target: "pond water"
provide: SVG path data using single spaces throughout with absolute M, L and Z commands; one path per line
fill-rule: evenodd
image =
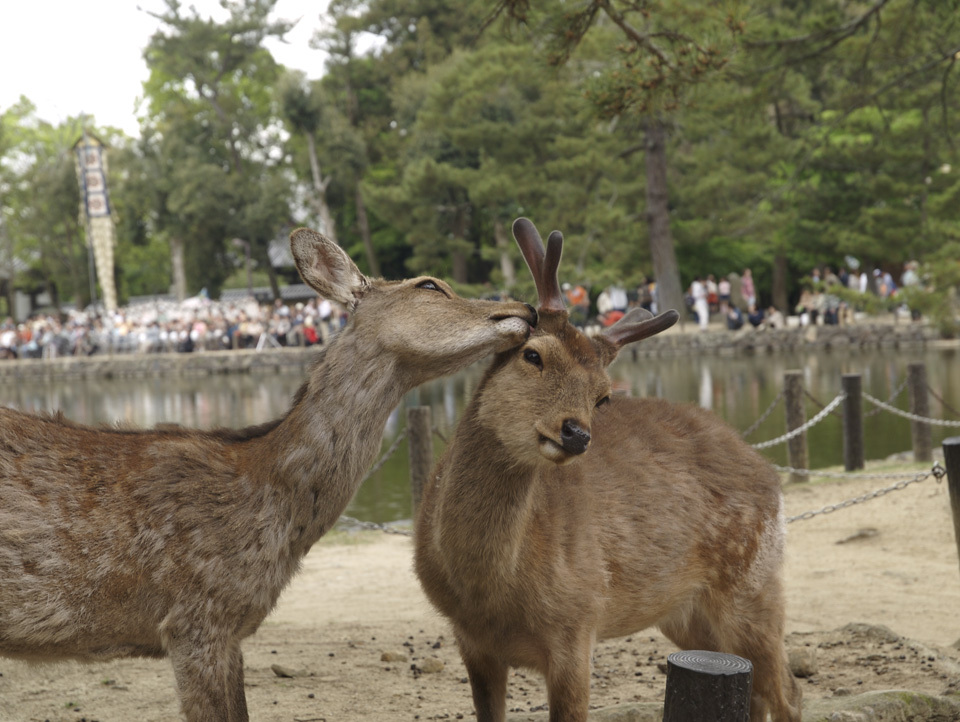
M 678 402 L 692 402 L 711 409 L 737 430 L 747 430 L 770 406 L 782 389 L 784 372 L 801 369 L 807 393 L 806 411 L 808 420 L 839 393 L 843 374 L 861 374 L 863 390 L 884 402 L 901 386 L 909 363 L 925 363 L 929 385 L 937 394 L 930 397 L 931 418 L 957 420 L 960 407 L 960 369 L 955 348 L 910 351 L 826 352 L 724 358 L 690 355 L 683 357 L 634 360 L 627 351 L 609 370 L 617 388 L 634 396 L 659 396 Z M 264 422 L 283 414 L 304 377 L 300 374 L 232 375 L 152 379 L 76 380 L 38 384 L 0 384 L 0 404 L 31 410 L 63 411 L 68 418 L 84 423 L 116 423 L 147 427 L 166 421 L 204 429 L 219 426 L 239 427 Z M 384 522 L 410 518 L 411 510 L 406 443 L 402 445 L 362 486 L 346 513 L 360 519 Z M 384 433 L 383 450 L 387 449 L 405 425 L 405 406 L 430 405 L 434 424 L 444 436 L 448 436 L 485 368 L 481 363 L 454 377 L 427 384 L 410 393 L 390 417 Z M 865 458 L 877 459 L 912 448 L 909 421 L 886 411 L 874 413 L 874 406 L 864 399 Z M 807 433 L 811 468 L 842 464 L 842 431 L 840 418 L 830 415 Z M 785 430 L 783 402 L 746 439 L 754 444 L 780 436 Z M 934 426 L 932 432 L 935 446 L 947 437 L 960 435 L 958 427 Z M 786 465 L 786 447 L 782 444 L 762 452 L 774 463 Z M 901 409 L 908 409 L 908 394 L 904 388 L 891 403 Z M 441 453 L 443 442 L 435 436 L 435 453 Z

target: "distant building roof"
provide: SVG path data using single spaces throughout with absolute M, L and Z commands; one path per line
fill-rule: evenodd
M 305 301 L 317 297 L 317 292 L 304 283 L 282 286 L 280 290 L 282 299 L 288 302 Z M 247 288 L 240 289 L 223 289 L 219 300 L 228 302 L 241 300 L 249 296 Z M 272 291 L 269 286 L 259 286 L 252 289 L 255 298 L 262 302 L 273 299 Z

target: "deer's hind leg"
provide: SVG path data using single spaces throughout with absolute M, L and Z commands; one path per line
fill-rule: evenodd
M 784 642 L 785 622 L 784 602 L 781 581 L 777 578 L 770 578 L 759 588 L 748 592 L 741 591 L 733 608 L 724 619 L 723 629 L 730 638 L 731 649 L 734 653 L 751 660 L 754 666 L 753 689 L 754 700 L 760 699 L 765 702 L 774 722 L 800 722 L 802 692 L 791 671 Z
M 659 625 L 664 634 L 682 649 L 695 649 L 736 654 L 751 661 L 753 671 L 750 722 L 766 722 L 770 713 L 774 722 L 800 722 L 801 691 L 790 671 L 783 642 L 783 619 L 782 602 L 768 600 L 769 589 L 763 594 L 731 604 L 709 604 L 688 609 L 681 615 L 676 615 Z

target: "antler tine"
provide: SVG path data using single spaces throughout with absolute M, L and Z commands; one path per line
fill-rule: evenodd
M 515 220 L 512 228 L 514 236 L 525 260 L 539 288 L 539 282 L 544 256 L 544 248 L 542 240 L 535 226 L 529 219 L 521 217 Z
M 515 220 L 512 230 L 522 254 L 533 276 L 537 288 L 540 308 L 550 310 L 566 310 L 557 280 L 557 271 L 562 250 L 562 234 L 558 231 L 552 232 L 549 237 L 546 252 L 540 235 L 533 223 L 528 219 L 522 217 Z
M 563 237 L 561 231 L 553 230 L 548 237 L 545 259 L 541 271 L 541 283 L 537 283 L 541 309 L 561 311 L 565 310 L 565 304 L 558 279 L 558 270 L 562 252 Z
M 618 348 L 630 343 L 658 334 L 674 325 L 679 319 L 679 313 L 671 308 L 655 317 L 644 309 L 637 308 L 631 310 L 615 324 L 603 332 L 603 336 Z

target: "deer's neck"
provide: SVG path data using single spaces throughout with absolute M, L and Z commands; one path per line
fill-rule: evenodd
M 384 427 L 391 411 L 399 404 L 410 385 L 395 359 L 375 344 L 366 342 L 348 328 L 324 353 L 287 417 L 253 447 L 256 475 L 269 481 L 285 503 L 279 505 L 281 515 L 290 515 L 282 531 L 294 556 L 304 554 L 336 521 L 353 496 L 380 449 Z
M 479 585 L 509 580 L 516 572 L 523 546 L 530 538 L 526 531 L 536 513 L 536 469 L 512 462 L 505 448 L 493 432 L 477 420 L 475 410 L 472 406 L 461 421 L 437 482 L 437 496 L 433 522 L 434 546 L 465 581 L 472 576 Z

